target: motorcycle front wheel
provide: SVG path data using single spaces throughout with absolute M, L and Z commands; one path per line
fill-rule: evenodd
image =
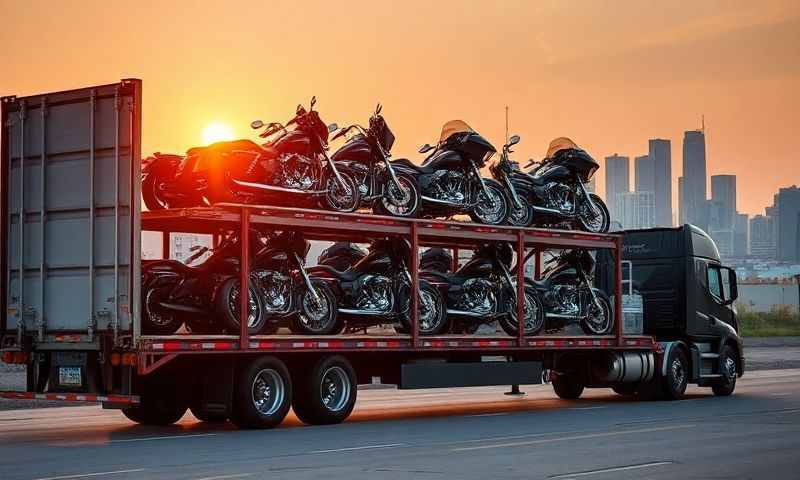
M 475 222 L 490 225 L 501 225 L 506 222 L 510 211 L 510 202 L 506 192 L 498 183 L 485 179 L 488 196 L 484 193 L 483 189 L 479 190 L 478 197 L 478 202 L 470 213 L 471 219 Z
M 512 226 L 523 227 L 529 227 L 533 222 L 535 213 L 533 206 L 523 199 L 520 199 L 521 207 L 517 208 L 512 198 L 510 201 L 510 211 L 508 215 L 508 224 Z
M 600 197 L 595 194 L 589 194 L 594 205 L 593 209 L 588 202 L 581 202 L 579 214 L 579 222 L 584 230 L 593 233 L 608 233 L 610 226 L 610 216 L 608 208 Z
M 318 281 L 313 284 L 318 301 L 315 300 L 311 292 L 305 287 L 299 296 L 298 311 L 293 317 L 290 323 L 290 329 L 294 334 L 313 335 L 325 335 L 337 333 L 337 311 L 338 307 L 335 296 L 328 285 Z
M 588 312 L 581 321 L 581 327 L 586 334 L 593 335 L 607 335 L 612 333 L 614 326 L 614 320 L 612 308 L 609 300 L 606 294 L 599 290 L 594 290 L 595 294 L 600 305 L 596 305 L 590 298 L 587 299 L 588 303 L 587 308 Z
M 344 185 L 340 185 L 337 181 L 335 175 L 331 174 L 325 183 L 326 192 L 324 201 L 324 205 L 327 209 L 339 212 L 347 213 L 356 211 L 359 208 L 361 199 L 358 186 L 353 177 L 346 173 L 340 172 Z
M 397 174 L 398 183 L 401 184 L 399 188 L 388 178 L 381 197 L 375 201 L 373 209 L 375 214 L 402 217 L 416 217 L 419 206 L 419 188 L 418 183 L 415 178 L 405 174 Z
M 439 290 L 432 285 L 420 280 L 419 287 L 418 314 L 419 332 L 422 335 L 437 335 L 442 333 L 447 329 L 446 306 L 443 297 Z M 410 306 L 410 298 L 404 301 L 407 306 L 406 311 L 402 318 L 400 331 L 410 332 L 412 327 L 411 323 Z
M 170 208 L 169 202 L 163 197 L 163 193 L 161 189 L 162 181 L 156 173 L 148 173 L 142 180 L 141 189 L 144 202 L 149 211 L 156 211 Z
M 536 335 L 543 329 L 545 322 L 545 313 L 543 305 L 535 289 L 527 286 L 524 293 L 525 301 L 523 308 L 524 328 L 524 336 L 532 336 Z M 517 304 L 513 295 L 509 292 L 505 304 L 506 314 L 502 316 L 499 322 L 502 328 L 508 335 L 516 337 L 518 335 L 517 308 Z

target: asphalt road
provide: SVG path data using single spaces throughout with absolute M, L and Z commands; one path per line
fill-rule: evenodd
M 291 415 L 280 428 L 269 431 L 239 431 L 226 424 L 214 426 L 200 423 L 188 414 L 177 426 L 160 428 L 133 426 L 116 411 L 104 411 L 95 406 L 6 411 L 0 413 L 0 476 L 3 480 L 34 479 L 108 478 L 113 480 L 163 478 L 219 480 L 261 478 L 299 479 L 514 478 L 534 479 L 723 478 L 796 478 L 800 475 L 800 369 L 752 372 L 741 379 L 734 397 L 714 398 L 707 389 L 691 388 L 687 399 L 679 402 L 635 402 L 615 395 L 608 390 L 592 390 L 580 401 L 565 401 L 555 398 L 549 386 L 528 386 L 526 397 L 504 397 L 502 387 L 415 391 L 361 390 L 356 412 L 346 424 L 321 427 L 303 426 Z

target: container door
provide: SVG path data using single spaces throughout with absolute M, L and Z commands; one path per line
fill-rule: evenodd
M 0 332 L 19 339 L 33 337 L 39 342 L 53 342 L 69 334 L 72 342 L 93 342 L 100 334 L 112 336 L 118 342 L 134 334 L 132 318 L 138 318 L 140 175 L 141 80 L 124 80 L 119 83 L 20 98 L 2 97 L 2 213 L 3 317 L 0 321 Z

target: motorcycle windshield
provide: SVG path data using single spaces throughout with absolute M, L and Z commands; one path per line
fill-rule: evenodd
M 440 136 L 439 143 L 443 143 L 449 138 L 454 135 L 464 133 L 477 133 L 465 122 L 461 120 L 452 120 L 447 122 L 443 125 L 442 130 Z
M 546 155 L 546 158 L 551 158 L 558 152 L 562 150 L 571 149 L 579 149 L 579 147 L 570 139 L 566 137 L 559 137 L 550 142 Z

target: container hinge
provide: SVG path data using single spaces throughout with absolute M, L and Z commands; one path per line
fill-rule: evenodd
M 89 340 L 91 341 L 93 340 L 92 335 L 93 330 L 97 328 L 98 318 L 105 320 L 105 324 L 109 324 L 109 319 L 111 316 L 111 311 L 107 309 L 102 309 L 94 314 L 92 317 L 92 320 L 89 327 Z
M 25 326 L 24 319 L 23 317 L 18 315 L 17 334 L 17 345 L 22 345 L 23 340 L 25 331 Z
M 45 329 L 44 312 L 39 313 L 35 308 L 31 307 L 27 307 L 24 311 L 25 311 L 25 316 L 34 318 L 34 321 L 37 328 L 37 335 L 40 342 L 44 341 L 45 333 Z

